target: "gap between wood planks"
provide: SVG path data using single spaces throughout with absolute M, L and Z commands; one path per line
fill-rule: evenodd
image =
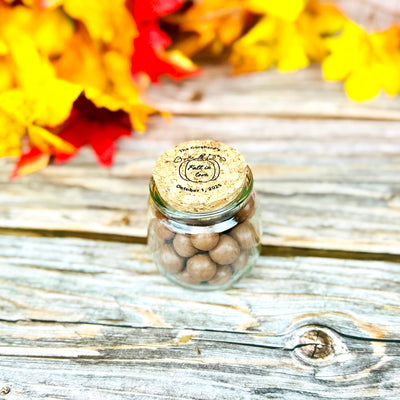
M 363 121 L 394 122 L 400 122 L 400 113 L 398 114 L 392 115 L 392 113 L 383 111 L 382 114 L 376 115 L 352 115 L 328 113 L 324 114 L 316 114 L 296 113 L 290 112 L 286 113 L 272 112 L 259 113 L 243 112 L 243 113 L 235 111 L 234 113 L 220 112 L 216 113 L 204 112 L 199 112 L 195 114 L 188 112 L 180 111 L 174 111 L 173 114 L 176 117 L 190 117 L 215 118 L 215 117 L 222 118 L 226 117 L 233 118 L 273 118 L 279 120 L 293 119 L 306 121 L 311 120 L 340 120 Z
M 400 255 L 396 255 L 383 253 L 372 253 L 352 251 L 330 250 L 284 246 L 262 245 L 261 250 L 261 256 L 276 257 L 310 257 L 360 260 L 379 261 L 395 262 L 400 263 Z M 76 238 L 98 240 L 112 242 L 140 244 L 147 244 L 147 237 L 100 233 L 79 231 L 61 230 L 34 229 L 28 228 L 3 228 L 0 228 L 0 235 L 15 236 L 47 237 L 66 238 Z
M 213 332 L 219 334 L 233 334 L 238 337 L 252 337 L 259 338 L 259 343 L 250 343 L 233 340 L 215 339 L 207 339 L 220 343 L 276 350 L 293 352 L 298 351 L 302 352 L 308 346 L 314 346 L 314 350 L 310 352 L 309 358 L 314 362 L 313 355 L 317 349 L 328 345 L 310 340 L 306 344 L 299 342 L 294 343 L 286 340 L 281 344 L 261 343 L 270 336 L 250 330 L 243 332 L 205 328 L 188 327 L 187 329 L 199 332 Z M 63 238 L 71 237 L 125 243 L 146 244 L 146 238 L 112 234 L 56 230 L 32 229 L 0 228 L 0 234 L 10 236 L 23 236 Z M 271 257 L 293 257 L 297 256 L 314 257 L 324 257 L 342 259 L 382 260 L 399 261 L 400 257 L 393 255 L 335 251 L 329 251 L 269 246 L 263 246 L 261 255 Z M 395 346 L 400 344 L 400 338 L 378 338 L 360 334 L 353 335 L 345 333 L 323 324 L 304 325 L 301 329 L 306 329 L 310 332 L 329 332 L 333 338 L 337 337 L 339 343 L 350 341 L 361 343 L 371 343 L 375 342 Z M 155 327 L 145 326 L 139 326 L 122 321 L 118 323 L 106 320 L 97 322 L 89 321 L 50 320 L 30 318 L 24 319 L 15 319 L 1 318 L 0 322 L 13 324 L 24 323 L 54 324 L 69 325 L 87 325 L 113 327 L 120 329 L 152 329 Z M 295 328 L 278 335 L 283 338 L 292 338 L 299 328 Z M 63 357 L 41 355 L 29 357 L 48 358 L 66 358 Z M 177 328 L 156 328 L 170 331 Z M 89 359 L 93 356 L 84 356 L 80 358 Z M 21 357 L 17 354 L 12 357 Z
M 30 323 L 46 324 L 75 325 L 82 325 L 101 326 L 113 328 L 128 329 L 135 329 L 139 330 L 147 329 L 151 330 L 153 329 L 169 331 L 174 331 L 178 329 L 174 327 L 155 327 L 146 325 L 140 326 L 132 324 L 120 324 L 108 322 L 78 321 L 58 320 L 28 319 L 17 319 L 13 320 L 2 318 L 0 318 L 0 323 L 14 324 L 31 322 Z M 400 339 L 378 338 L 352 335 L 341 332 L 331 327 L 326 326 L 324 325 L 315 324 L 307 326 L 310 328 L 321 329 L 328 329 L 341 337 L 357 341 L 400 344 Z M 206 339 L 209 341 L 242 345 L 246 346 L 282 350 L 292 351 L 298 348 L 306 346 L 305 344 L 296 344 L 289 347 L 285 346 L 259 343 L 252 343 L 228 340 Z M 201 329 L 192 326 L 189 331 L 198 332 L 207 332 L 221 334 L 230 334 L 243 337 L 254 335 L 260 339 L 270 337 L 259 332 L 250 331 L 238 331 L 222 330 L 206 328 Z M 296 327 L 292 330 L 276 336 L 289 337 L 298 329 Z M 183 328 L 179 328 L 180 330 L 184 330 Z M 311 342 L 306 345 L 312 344 Z

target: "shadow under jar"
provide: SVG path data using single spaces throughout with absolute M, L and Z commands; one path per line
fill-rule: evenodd
M 249 273 L 258 258 L 260 249 L 261 227 L 260 217 L 253 188 L 253 176 L 242 155 L 231 147 L 223 143 L 207 140 L 185 142 L 165 152 L 157 161 L 150 183 L 150 196 L 148 242 L 155 263 L 163 275 L 171 281 L 183 287 L 195 290 L 211 290 L 226 289 Z

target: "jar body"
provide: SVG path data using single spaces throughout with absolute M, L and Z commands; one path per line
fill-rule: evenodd
M 238 199 L 236 203 L 210 216 L 193 217 L 193 215 L 175 215 L 157 201 L 157 196 L 150 196 L 149 215 L 148 242 L 153 259 L 159 270 L 170 281 L 183 287 L 195 290 L 219 290 L 228 288 L 248 274 L 255 264 L 260 252 L 261 228 L 261 219 L 252 185 L 252 179 L 250 170 L 251 186 L 247 187 Z M 156 189 L 150 184 L 150 193 Z

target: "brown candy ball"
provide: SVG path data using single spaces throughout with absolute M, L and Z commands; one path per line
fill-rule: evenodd
M 184 266 L 184 259 L 179 256 L 175 251 L 171 245 L 167 244 L 163 244 L 159 250 L 159 261 L 164 270 L 171 273 L 176 273 L 182 270 Z
M 217 233 L 202 233 L 200 234 L 196 234 L 191 236 L 191 241 L 194 247 L 195 247 L 200 250 L 207 251 L 213 249 L 217 244 L 219 240 L 219 234 Z
M 237 226 L 231 230 L 230 234 L 239 244 L 243 249 L 249 249 L 257 244 L 258 238 L 255 230 L 253 226 L 249 221 L 245 221 Z
M 253 196 L 251 196 L 243 207 L 238 213 L 235 217 L 235 218 L 238 222 L 242 222 L 246 220 L 251 218 L 254 215 L 255 211 L 255 201 Z
M 194 285 L 199 283 L 198 281 L 192 278 L 192 277 L 187 270 L 188 269 L 185 269 L 177 275 L 177 278 L 182 282 L 189 285 Z
M 222 265 L 218 266 L 217 271 L 216 273 L 212 279 L 208 281 L 209 284 L 214 285 L 222 285 L 226 283 L 231 279 L 232 275 L 232 270 L 230 266 L 228 265 Z
M 170 240 L 174 237 L 175 233 L 168 228 L 161 220 L 155 218 L 151 220 L 150 225 L 150 229 L 153 229 L 155 233 L 160 239 L 165 240 Z
M 187 270 L 192 278 L 198 282 L 207 281 L 211 279 L 215 274 L 217 269 L 216 264 L 212 261 L 208 255 L 204 254 L 199 254 L 194 256 L 187 261 Z
M 173 240 L 173 245 L 176 252 L 178 254 L 183 257 L 191 257 L 199 251 L 192 245 L 192 242 L 190 238 L 190 237 L 183 234 L 176 234 Z
M 238 258 L 231 264 L 231 266 L 235 272 L 243 269 L 247 266 L 248 262 L 248 255 L 246 252 L 242 251 Z
M 240 248 L 237 242 L 231 237 L 227 235 L 221 235 L 218 243 L 216 247 L 210 250 L 209 254 L 212 260 L 219 264 L 224 265 L 233 263 L 240 255 Z

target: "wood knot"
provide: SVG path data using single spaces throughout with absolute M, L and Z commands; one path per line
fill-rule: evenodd
M 190 100 L 192 102 L 198 102 L 202 100 L 203 98 L 203 93 L 199 90 L 197 90 L 191 95 Z
M 288 346 L 290 346 L 296 356 L 303 361 L 309 364 L 319 365 L 323 365 L 338 361 L 342 361 L 349 356 L 349 352 L 345 344 L 339 334 L 326 327 L 312 325 L 308 325 L 298 329 L 288 342 Z
M 308 358 L 323 359 L 335 354 L 332 338 L 325 332 L 319 329 L 314 329 L 304 333 L 300 338 L 299 341 L 300 346 L 299 347 L 300 351 Z

